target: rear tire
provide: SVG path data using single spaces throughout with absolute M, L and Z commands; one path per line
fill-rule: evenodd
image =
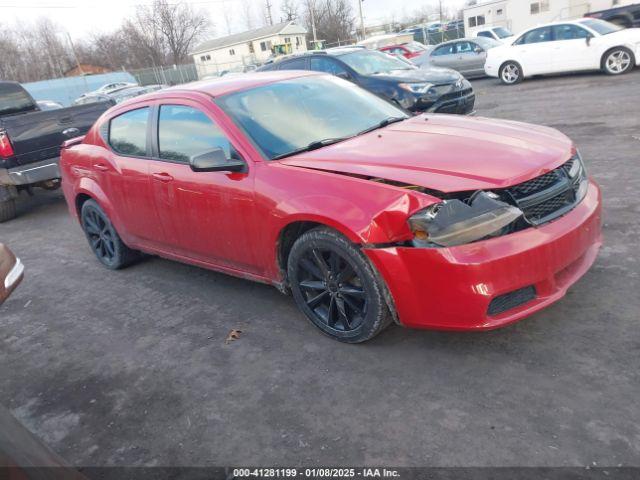
M 88 200 L 82 205 L 81 214 L 81 224 L 91 248 L 98 259 L 103 265 L 110 269 L 115 270 L 123 268 L 129 265 L 139 258 L 139 252 L 131 249 L 124 244 L 105 212 L 102 209 L 94 200 Z
M 11 199 L 0 202 L 0 223 L 2 223 L 14 219 L 16 216 L 16 203 L 15 199 Z
M 504 85 L 514 85 L 522 82 L 523 79 L 522 68 L 518 62 L 512 61 L 507 61 L 501 66 L 499 71 L 500 79 Z
M 602 61 L 602 68 L 605 73 L 609 75 L 621 75 L 629 72 L 635 67 L 635 58 L 633 52 L 624 47 L 615 47 L 606 52 L 603 56 Z
M 371 339 L 387 327 L 392 321 L 392 315 L 386 300 L 388 296 L 385 283 L 368 258 L 353 244 L 338 232 L 328 228 L 322 227 L 307 231 L 297 239 L 292 248 L 288 258 L 288 277 L 292 293 L 298 307 L 317 328 L 334 339 L 346 343 L 359 343 Z

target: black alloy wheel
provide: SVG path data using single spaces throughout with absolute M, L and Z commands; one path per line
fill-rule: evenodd
M 360 279 L 351 264 L 332 250 L 320 248 L 313 248 L 305 252 L 298 265 L 298 277 L 297 282 L 304 295 L 306 304 L 313 312 L 315 316 L 329 328 L 345 332 L 352 331 L 361 325 L 367 309 L 367 298 Z
M 122 268 L 128 265 L 138 257 L 137 252 L 129 248 L 123 243 L 108 217 L 97 203 L 93 200 L 87 200 L 83 205 L 81 211 L 81 224 L 93 252 L 103 265 L 111 269 L 117 269 Z
M 321 228 L 312 230 L 304 234 L 296 241 L 289 256 L 288 271 L 290 284 L 295 300 L 299 307 L 320 330 L 338 340 L 350 343 L 361 342 L 373 337 L 390 323 L 391 317 L 383 292 L 386 287 L 369 261 L 360 250 L 340 234 L 330 229 Z

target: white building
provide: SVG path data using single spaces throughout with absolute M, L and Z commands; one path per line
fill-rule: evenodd
M 477 31 L 490 27 L 504 27 L 510 30 L 516 35 L 522 31 L 540 24 L 583 17 L 586 13 L 634 3 L 635 0 L 489 0 L 465 8 L 463 12 L 466 36 L 475 36 Z
M 283 53 L 290 53 L 303 52 L 307 50 L 306 39 L 306 29 L 291 22 L 282 23 L 211 40 L 198 45 L 191 53 L 200 77 L 210 74 L 214 74 L 226 70 L 240 70 L 247 65 L 263 63 L 276 51 Z

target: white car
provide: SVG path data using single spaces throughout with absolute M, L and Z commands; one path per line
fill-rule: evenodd
M 119 90 L 126 88 L 138 86 L 138 83 L 122 82 L 116 82 L 112 83 L 106 84 L 91 93 L 100 94 L 106 94 L 113 93 Z
M 514 37 L 513 33 L 507 29 L 503 27 L 492 27 L 483 30 L 477 31 L 475 35 L 477 37 L 484 37 L 493 39 L 501 42 L 506 44 L 511 42 Z
M 499 46 L 488 51 L 485 67 L 485 71 L 488 76 L 500 78 L 503 83 L 509 85 L 521 82 L 524 78 L 536 75 L 602 69 L 606 74 L 619 75 L 631 71 L 636 65 L 640 65 L 640 28 L 623 29 L 611 23 L 597 19 L 585 18 L 580 20 L 560 22 L 539 26 L 528 30 L 521 34 L 512 44 Z

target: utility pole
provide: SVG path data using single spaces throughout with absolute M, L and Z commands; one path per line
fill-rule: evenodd
M 439 0 L 439 20 L 442 25 L 443 17 L 442 0 Z
M 359 13 L 360 17 L 361 29 L 362 40 L 365 40 L 366 36 L 364 20 L 363 12 L 363 8 L 362 4 L 363 0 L 359 0 Z
M 316 48 L 317 44 L 317 38 L 315 22 L 315 2 L 312 0 L 310 0 L 309 6 L 310 8 L 310 14 L 312 30 L 314 45 L 314 49 Z
M 269 25 L 273 25 L 273 21 L 272 17 L 271 10 L 272 5 L 269 0 L 266 0 L 267 18 Z
M 70 45 L 73 56 L 79 71 L 80 75 L 84 76 L 84 72 L 82 68 L 76 53 L 75 48 L 70 35 L 68 31 L 67 30 L 66 35 Z

